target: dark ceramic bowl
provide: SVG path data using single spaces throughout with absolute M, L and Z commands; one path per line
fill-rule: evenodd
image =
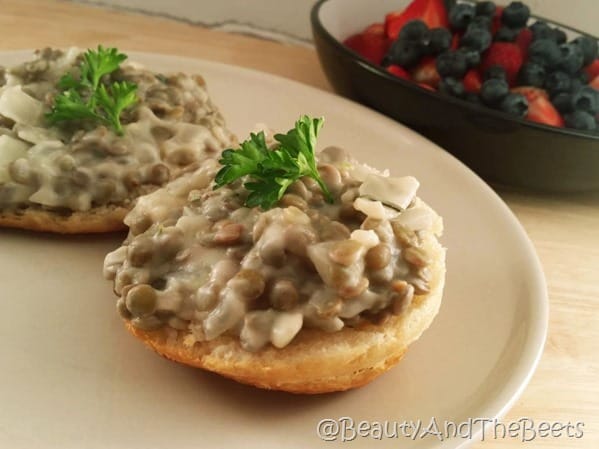
M 400 9 L 409 2 L 394 0 L 320 0 L 312 7 L 311 18 L 314 40 L 322 66 L 331 84 L 338 93 L 371 107 L 411 127 L 452 153 L 490 183 L 544 191 L 578 191 L 599 190 L 599 136 L 573 130 L 543 125 L 521 119 L 459 99 L 432 92 L 390 74 L 383 69 L 369 62 L 342 44 L 344 39 L 363 30 L 369 24 L 382 21 L 386 13 Z M 568 33 L 570 37 L 585 33 L 554 23 Z

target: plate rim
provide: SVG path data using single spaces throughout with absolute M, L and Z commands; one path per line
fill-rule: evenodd
M 444 162 L 460 169 L 467 176 L 471 178 L 487 197 L 492 198 L 504 217 L 509 221 L 511 229 L 522 245 L 527 264 L 535 276 L 530 279 L 530 285 L 534 290 L 530 297 L 537 298 L 529 302 L 528 306 L 536 318 L 533 325 L 529 327 L 525 347 L 508 380 L 501 385 L 501 389 L 491 399 L 487 398 L 482 406 L 488 412 L 485 417 L 501 419 L 513 406 L 527 387 L 538 366 L 544 352 L 549 326 L 549 301 L 548 288 L 543 267 L 533 243 L 515 214 L 497 193 L 473 171 L 453 155 L 417 132 L 398 122 L 372 109 L 328 91 L 274 74 L 250 68 L 194 57 L 166 53 L 129 50 L 125 49 L 120 50 L 131 56 L 133 61 L 139 58 L 142 62 L 156 58 L 163 59 L 176 65 L 198 65 L 229 73 L 240 72 L 247 77 L 256 78 L 268 83 L 289 84 L 301 89 L 306 89 L 319 96 L 323 96 L 348 108 L 355 109 L 358 114 L 366 114 L 391 126 L 397 127 L 401 132 L 426 142 L 428 147 Z M 456 438 L 446 439 L 436 447 L 446 449 L 461 449 L 481 439 L 482 428 L 472 434 L 471 438 L 461 441 Z M 7 58 L 25 59 L 33 54 L 33 49 L 0 50 L 0 63 Z

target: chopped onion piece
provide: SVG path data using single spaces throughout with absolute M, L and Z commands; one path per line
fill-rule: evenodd
M 371 199 L 380 201 L 385 204 L 401 210 L 406 209 L 414 198 L 417 190 L 419 186 L 419 182 L 412 176 L 408 176 L 399 178 L 395 177 L 387 177 L 375 174 L 369 174 L 365 179 L 359 189 L 360 195 Z
M 388 177 L 389 175 L 388 169 L 382 172 L 366 164 L 358 163 L 355 162 L 347 167 L 351 173 L 353 177 L 359 181 L 364 182 L 368 177 L 372 175 L 384 177 Z
M 270 340 L 275 347 L 280 348 L 287 346 L 300 330 L 303 323 L 303 316 L 301 312 L 280 312 L 274 320 L 270 336 Z
M 359 230 L 354 230 L 351 234 L 350 239 L 357 241 L 363 245 L 368 249 L 369 249 L 379 244 L 380 242 L 379 238 L 375 231 L 371 230 L 363 230 L 357 229 Z
M 423 207 L 417 207 L 413 208 L 410 208 L 401 213 L 394 221 L 398 222 L 407 228 L 416 231 L 430 229 L 433 224 L 433 216 L 430 210 Z
M 254 351 L 259 349 L 268 343 L 271 338 L 271 332 L 276 312 L 271 309 L 269 310 L 258 310 L 249 312 L 245 317 L 243 326 L 240 333 L 240 339 L 244 348 Z
M 44 107 L 43 103 L 23 92 L 21 86 L 10 86 L 5 89 L 0 97 L 0 114 L 12 120 L 17 123 L 22 123 L 30 125 L 37 125 L 42 122 Z
M 8 165 L 13 161 L 20 158 L 25 157 L 30 146 L 27 143 L 4 134 L 5 135 L 0 135 L 0 183 L 9 181 L 10 177 L 8 173 Z
M 333 243 L 329 241 L 330 242 L 323 242 L 309 245 L 307 249 L 307 253 L 310 259 L 313 263 L 318 273 L 323 281 L 326 285 L 331 285 L 333 281 L 333 271 L 331 262 L 329 258 L 329 251 Z
M 45 185 L 42 187 L 32 195 L 29 197 L 29 201 L 42 205 L 55 207 L 62 206 L 64 202 L 64 198 L 60 197 L 49 185 Z
M 358 197 L 353 204 L 354 209 L 362 212 L 369 217 L 374 219 L 381 220 L 386 218 L 386 212 L 383 205 L 380 201 L 376 201 L 365 198 Z
M 222 299 L 218 305 L 208 315 L 204 322 L 204 332 L 207 340 L 212 340 L 234 326 L 243 319 L 246 312 L 246 306 L 241 298 L 229 289 L 225 288 L 222 294 Z
M 60 137 L 56 129 L 39 127 L 33 126 L 27 124 L 21 123 L 16 123 L 13 129 L 17 134 L 19 138 L 25 141 L 33 144 L 37 144 L 42 142 L 51 141 L 59 141 Z
M 92 207 L 92 197 L 90 192 L 82 192 L 82 193 L 69 201 L 68 206 L 72 209 L 78 211 L 89 211 Z

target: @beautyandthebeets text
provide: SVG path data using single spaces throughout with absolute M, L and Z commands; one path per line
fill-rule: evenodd
M 584 423 L 579 421 L 575 422 L 541 421 L 525 417 L 509 422 L 503 422 L 496 418 L 470 418 L 462 422 L 456 422 L 432 418 L 428 421 L 420 420 L 390 421 L 356 421 L 350 417 L 340 417 L 338 418 L 326 418 L 319 421 L 316 428 L 317 436 L 324 441 L 336 441 L 347 442 L 359 439 L 372 439 L 376 440 L 391 439 L 408 439 L 413 440 L 434 438 L 442 441 L 452 438 L 481 441 L 507 439 L 517 439 L 524 443 L 546 438 L 579 439 L 584 436 Z

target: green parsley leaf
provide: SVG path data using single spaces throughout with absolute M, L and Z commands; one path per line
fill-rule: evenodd
M 83 56 L 83 60 L 80 65 L 80 76 L 78 80 L 69 73 L 65 74 L 59 81 L 57 86 L 61 91 L 55 98 L 51 111 L 46 116 L 51 125 L 55 125 L 62 122 L 86 120 L 111 126 L 117 134 L 122 135 L 123 130 L 120 118 L 123 111 L 137 102 L 136 85 L 128 82 L 114 82 L 108 85 L 102 78 L 117 70 L 122 62 L 128 57 L 120 52 L 115 48 L 105 48 L 98 46 L 97 50 L 88 50 Z
M 58 83 L 58 87 L 63 90 L 68 90 L 72 89 L 74 90 L 80 85 L 79 81 L 74 78 L 69 72 L 62 77 L 60 79 Z
M 104 49 L 100 44 L 97 51 L 89 50 L 84 54 L 84 62 L 81 68 L 81 76 L 82 82 L 86 84 L 94 91 L 99 86 L 101 78 L 117 70 L 122 62 L 127 59 L 126 55 L 118 52 L 117 48 L 112 48 Z
M 120 83 L 118 82 L 113 83 L 108 89 L 101 83 L 95 93 L 96 101 L 98 105 L 104 112 L 105 118 L 108 122 L 115 130 L 117 134 L 122 135 L 123 131 L 120 121 L 120 116 L 123 110 L 136 103 L 137 99 L 136 93 L 137 89 L 137 85 L 124 81 Z
M 251 207 L 259 206 L 264 209 L 269 209 L 275 205 L 294 182 L 305 176 L 313 178 L 319 185 L 327 201 L 332 202 L 332 197 L 326 185 L 322 180 L 317 169 L 315 157 L 315 149 L 318 133 L 325 121 L 321 118 L 312 119 L 303 115 L 295 124 L 295 128 L 284 134 L 275 134 L 274 139 L 279 143 L 275 148 L 269 149 L 266 144 L 264 133 L 250 134 L 250 138 L 242 143 L 238 150 L 228 149 L 223 152 L 219 161 L 222 166 L 215 178 L 215 189 L 231 183 L 243 177 L 249 177 L 244 186 L 250 193 L 246 200 L 246 206 Z
M 258 134 L 251 133 L 249 139 L 241 143 L 241 148 L 237 150 L 229 149 L 225 150 L 221 155 L 220 163 L 224 166 L 217 174 L 215 179 L 218 186 L 222 186 L 230 183 L 246 175 L 256 172 L 258 169 L 258 164 L 264 161 L 269 151 L 265 142 L 265 137 L 263 131 Z
M 54 112 L 47 117 L 52 125 L 62 121 L 71 120 L 71 117 L 76 116 L 81 119 L 101 120 L 103 118 L 96 115 L 93 110 L 89 109 L 84 103 L 77 91 L 73 90 L 68 90 L 58 95 L 55 99 Z

